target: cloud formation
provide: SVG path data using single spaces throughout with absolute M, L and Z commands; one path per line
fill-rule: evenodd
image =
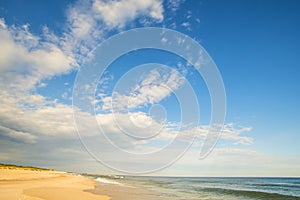
M 162 1 L 158 0 L 147 0 L 143 1 L 135 0 L 108 1 L 98 0 L 92 1 L 78 1 L 69 8 L 67 12 L 67 19 L 66 32 L 63 39 L 65 48 L 71 50 L 74 54 L 78 62 L 82 62 L 90 51 L 104 38 L 109 31 L 116 29 L 120 29 L 120 30 L 130 23 L 134 22 L 137 18 L 141 17 L 148 18 L 147 23 L 149 25 L 154 22 L 162 22 L 164 16 L 163 15 L 164 10 L 162 5 Z
M 0 31 L 0 43 L 1 47 L 0 54 L 0 66 L 1 78 L 0 83 L 2 88 L 16 89 L 18 90 L 27 91 L 34 88 L 35 85 L 44 79 L 70 71 L 76 64 L 75 60 L 70 53 L 65 51 L 60 47 L 50 41 L 41 41 L 44 39 L 29 32 L 29 25 L 24 25 L 21 27 L 12 26 L 8 27 L 5 23 L 4 19 L 0 19 L 1 24 Z
M 37 93 L 37 87 L 46 87 L 44 81 L 76 70 L 99 41 L 103 40 L 108 32 L 114 30 L 120 30 L 141 17 L 148 20 L 144 22 L 149 26 L 149 22 L 158 23 L 164 21 L 164 8 L 161 0 L 137 0 L 105 1 L 95 0 L 93 1 L 79 1 L 69 6 L 65 27 L 61 36 L 55 35 L 49 28 L 45 26 L 41 35 L 37 35 L 30 31 L 30 24 L 19 26 L 6 24 L 5 19 L 0 19 L 0 106 L 0 142 L 4 143 L 7 141 L 19 144 L 34 144 L 45 148 L 49 145 L 49 149 L 43 150 L 46 154 L 49 150 L 63 153 L 78 152 L 78 148 L 71 144 L 67 147 L 50 146 L 48 141 L 64 141 L 64 144 L 71 141 L 76 140 L 77 136 L 75 131 L 73 119 L 73 107 L 68 104 L 59 103 Z M 144 152 L 151 152 L 159 149 L 157 143 L 167 144 L 178 135 L 185 135 L 188 140 L 195 132 L 202 141 L 207 133 L 208 127 L 204 126 L 177 131 L 179 124 L 175 123 L 158 121 L 144 112 L 134 111 L 128 114 L 118 112 L 98 113 L 95 117 L 88 113 L 82 113 L 86 116 L 84 121 L 86 133 L 83 137 L 87 137 L 96 132 L 89 127 L 89 121 L 96 117 L 106 133 L 110 133 L 109 137 L 128 150 Z M 115 92 L 112 96 L 103 94 L 102 99 L 102 110 L 111 111 L 111 101 L 119 111 L 138 108 L 142 106 L 158 103 L 168 97 L 185 83 L 185 79 L 175 70 L 163 71 L 153 70 L 145 76 L 128 93 Z M 240 135 L 251 128 L 236 129 L 232 124 L 227 124 L 224 128 L 224 134 L 220 137 L 225 140 L 240 144 L 253 144 L 253 138 Z M 124 135 L 124 130 L 140 137 L 150 135 L 157 132 L 150 140 L 136 140 Z M 168 1 L 168 8 L 176 11 L 182 1 Z M 8 158 L 7 153 L 0 153 L 0 158 Z M 117 115 L 117 125 L 113 114 Z
M 121 93 L 119 91 L 115 91 L 112 95 L 99 94 L 101 98 L 101 110 L 110 110 L 114 109 L 115 111 L 122 110 L 126 110 L 139 107 L 157 103 L 166 98 L 173 93 L 180 87 L 185 83 L 185 78 L 176 71 L 177 70 L 171 69 L 163 70 L 159 68 L 155 68 L 149 72 L 146 76 L 142 76 L 136 85 L 135 85 L 128 91 Z
M 125 26 L 127 22 L 133 21 L 135 19 L 139 16 L 143 15 L 144 16 L 149 17 L 159 22 L 162 22 L 164 17 L 163 14 L 164 9 L 160 0 L 147 0 L 141 1 L 137 0 L 115 1 L 104 2 L 98 0 L 93 3 L 93 9 L 95 13 L 99 15 L 99 19 L 100 17 L 108 27 L 115 28 L 121 28 Z
M 1 122 L 1 135 L 20 142 L 31 143 L 35 142 L 40 135 L 70 136 L 74 135 L 74 131 L 71 105 L 60 104 L 56 102 L 49 102 L 46 97 L 34 93 L 37 87 L 44 85 L 43 81 L 59 75 L 66 74 L 77 68 L 79 63 L 81 63 L 96 43 L 102 39 L 104 33 L 110 31 L 111 29 L 124 27 L 127 23 L 139 16 L 146 16 L 160 22 L 163 18 L 163 10 L 161 1 L 136 1 L 126 0 L 115 2 L 96 1 L 78 1 L 69 7 L 66 20 L 65 31 L 60 37 L 54 34 L 45 25 L 42 35 L 35 35 L 30 30 L 30 25 L 26 24 L 21 26 L 11 25 L 7 25 L 4 19 L 0 19 L 0 46 L 2 47 L 0 51 L 0 68 L 1 110 L 0 114 Z M 122 17 L 117 20 L 117 17 L 113 21 L 117 24 L 113 24 L 109 20 L 111 16 L 119 16 L 122 7 Z

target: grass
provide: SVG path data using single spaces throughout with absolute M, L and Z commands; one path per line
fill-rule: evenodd
M 39 171 L 55 171 L 51 169 L 37 167 L 27 166 L 23 166 L 11 164 L 6 164 L 0 163 L 0 169 L 19 169 L 24 170 Z

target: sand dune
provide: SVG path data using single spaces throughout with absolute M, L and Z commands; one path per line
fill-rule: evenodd
M 49 171 L 40 171 L 17 169 L 0 169 L 0 199 L 3 200 L 70 200 L 106 200 L 111 199 L 107 196 L 93 194 L 87 191 L 93 189 L 96 183 L 92 180 L 85 177 L 69 174 L 63 172 Z

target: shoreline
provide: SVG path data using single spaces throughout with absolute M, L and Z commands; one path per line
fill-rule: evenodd
M 164 200 L 170 199 L 164 195 L 163 191 L 157 189 L 159 188 L 152 187 L 150 182 L 148 182 L 148 179 L 143 179 L 146 177 L 134 177 L 139 179 L 139 181 L 131 179 L 134 176 L 118 175 L 91 175 L 85 174 L 84 176 L 90 177 L 98 183 L 93 190 L 88 191 L 94 194 L 100 194 L 110 196 L 112 200 L 130 200 L 134 199 L 145 200 L 155 200 L 159 199 Z M 138 178 L 143 178 L 141 183 L 141 179 Z M 150 183 L 150 185 L 146 183 Z
M 94 176 L 94 178 L 100 177 L 99 182 L 102 182 L 91 191 L 96 194 L 104 194 L 112 197 L 113 200 L 129 200 L 133 199 L 150 200 L 163 199 L 161 200 L 174 199 L 185 199 L 189 200 L 200 199 L 222 200 L 245 199 L 254 200 L 258 199 L 267 200 L 271 199 L 290 200 L 300 200 L 300 191 L 294 188 L 300 186 L 300 179 L 298 178 L 246 178 L 206 177 L 207 178 L 199 177 L 152 177 L 146 176 L 142 177 L 132 176 L 124 176 L 124 178 L 116 178 L 112 176 L 103 176 Z
M 110 196 L 112 200 L 130 200 L 134 199 L 147 200 L 157 200 L 159 196 L 160 198 L 158 199 L 165 200 L 158 192 L 152 191 L 141 185 L 120 184 L 108 183 L 107 184 L 103 183 L 100 183 L 96 185 L 96 187 L 92 190 L 88 191 L 94 194 L 102 194 Z
M 148 177 L 106 175 L 96 175 L 57 171 L 39 168 L 29 167 L 0 167 L 0 200 L 69 200 L 130 200 L 134 199 L 147 200 L 154 200 L 159 199 L 163 200 L 172 199 L 199 199 L 208 198 L 213 200 L 244 199 L 278 199 L 283 200 L 300 199 L 300 192 L 292 188 L 300 185 L 300 178 L 273 178 L 256 178 L 212 177 Z M 279 192 L 283 186 L 285 191 Z
M 31 170 L 19 168 L 10 169 L 6 168 L 0 168 L 0 200 L 19 200 L 23 199 L 30 200 L 64 200 L 66 199 L 79 200 L 83 199 L 88 200 L 107 200 L 112 199 L 107 195 L 103 195 L 99 193 L 96 194 L 89 191 L 96 189 L 97 182 L 89 178 L 80 175 L 70 174 L 66 172 L 53 171 L 49 170 Z

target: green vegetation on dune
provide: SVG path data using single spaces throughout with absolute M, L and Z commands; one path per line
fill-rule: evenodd
M 0 169 L 20 169 L 25 170 L 40 171 L 53 171 L 53 169 L 49 169 L 37 167 L 29 166 L 23 166 L 11 164 L 6 164 L 0 163 Z

